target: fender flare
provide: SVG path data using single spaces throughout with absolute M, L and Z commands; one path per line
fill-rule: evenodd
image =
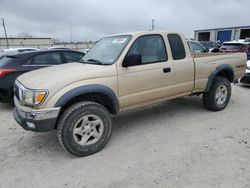
M 226 64 L 222 64 L 218 66 L 214 72 L 212 72 L 208 78 L 207 86 L 206 87 L 205 92 L 209 92 L 209 91 L 211 88 L 213 81 L 218 74 L 223 71 L 227 71 L 229 73 L 228 77 L 229 75 L 229 80 L 231 84 L 234 80 L 234 71 L 231 65 Z
M 59 98 L 54 106 L 55 107 L 61 107 L 65 105 L 70 101 L 75 98 L 81 95 L 87 94 L 96 93 L 102 94 L 109 99 L 110 105 L 109 103 L 109 108 L 111 113 L 116 114 L 119 112 L 119 104 L 118 99 L 115 93 L 108 87 L 103 85 L 96 84 L 92 84 L 90 85 L 86 85 L 75 88 L 69 91 Z

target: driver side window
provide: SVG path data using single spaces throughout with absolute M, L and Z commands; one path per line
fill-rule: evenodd
M 162 62 L 167 61 L 167 55 L 166 51 L 165 44 L 162 37 L 159 35 L 146 35 L 148 36 L 143 36 L 139 38 L 134 42 L 129 51 L 127 55 L 128 56 L 132 54 L 137 54 L 141 55 L 142 65 L 144 64 L 148 64 Z

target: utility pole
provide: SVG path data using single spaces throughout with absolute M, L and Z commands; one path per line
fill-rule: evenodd
M 6 30 L 5 25 L 4 18 L 2 18 L 2 24 L 4 29 L 5 35 L 6 40 L 7 48 L 9 48 L 9 44 Z
M 70 23 L 70 43 L 72 43 L 72 20 Z
M 151 30 L 153 31 L 155 27 L 155 21 L 156 20 L 152 19 L 152 25 Z

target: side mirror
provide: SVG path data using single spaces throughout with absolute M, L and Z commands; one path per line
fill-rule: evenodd
M 130 55 L 126 56 L 122 65 L 123 67 L 127 67 L 132 66 L 141 65 L 142 63 L 142 58 L 141 54 L 128 54 Z

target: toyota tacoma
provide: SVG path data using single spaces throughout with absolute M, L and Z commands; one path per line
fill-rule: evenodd
M 55 66 L 26 73 L 17 78 L 14 88 L 15 92 L 14 97 L 15 104 L 14 117 L 17 123 L 27 130 L 38 132 L 50 131 L 56 129 L 59 142 L 68 151 L 77 156 L 86 156 L 100 151 L 110 139 L 112 131 L 112 116 L 124 111 L 180 97 L 202 94 L 204 107 L 212 111 L 221 111 L 229 104 L 231 93 L 231 83 L 245 75 L 247 57 L 245 53 L 216 54 L 210 53 L 191 53 L 184 34 L 161 31 L 150 31 L 148 32 L 138 32 L 115 35 L 101 39 L 79 62 Z

